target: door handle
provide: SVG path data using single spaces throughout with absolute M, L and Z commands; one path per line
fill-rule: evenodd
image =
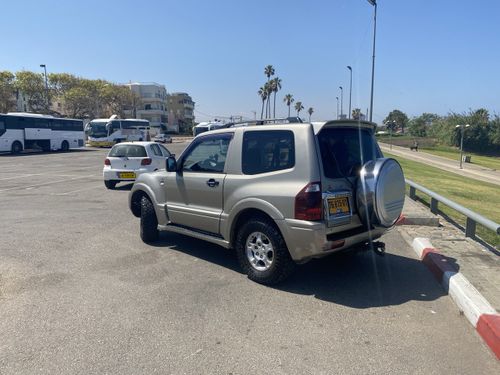
M 219 182 L 212 178 L 212 179 L 207 180 L 206 183 L 209 187 L 215 187 L 219 185 Z

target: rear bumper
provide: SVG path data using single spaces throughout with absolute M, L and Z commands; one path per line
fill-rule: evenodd
M 144 173 L 151 172 L 147 169 L 129 170 L 107 169 L 103 169 L 103 176 L 104 180 L 109 181 L 109 180 L 118 181 L 129 181 L 131 182 L 136 180 L 139 176 L 140 175 Z M 136 176 L 135 178 L 120 178 L 118 174 L 122 172 L 134 172 Z
M 328 237 L 325 224 L 321 223 L 291 219 L 286 219 L 282 220 L 275 220 L 284 238 L 292 258 L 297 262 L 304 262 L 312 258 L 317 258 L 361 244 L 378 238 L 388 230 L 384 228 L 376 229 L 369 231 L 350 231 L 346 233 L 346 238 L 341 235 L 337 235 L 330 240 Z

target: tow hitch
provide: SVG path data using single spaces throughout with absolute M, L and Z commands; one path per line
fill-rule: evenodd
M 372 243 L 373 252 L 374 251 L 377 255 L 381 256 L 384 256 L 385 254 L 385 243 L 380 241 L 376 241 Z

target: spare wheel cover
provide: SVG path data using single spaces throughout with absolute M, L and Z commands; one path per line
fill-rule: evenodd
M 383 227 L 387 228 L 393 226 L 400 216 L 403 208 L 405 195 L 405 184 L 404 175 L 401 167 L 397 161 L 391 158 L 381 158 L 374 161 L 370 161 L 365 164 L 361 170 L 357 188 L 357 199 L 358 213 L 363 223 L 369 227 Z

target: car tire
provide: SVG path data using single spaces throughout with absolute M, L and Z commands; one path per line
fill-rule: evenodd
M 62 142 L 61 147 L 61 151 L 63 152 L 67 152 L 69 149 L 69 145 L 68 140 L 67 142 L 66 140 Z
M 116 181 L 106 180 L 104 182 L 106 188 L 111 190 L 115 189 L 117 183 Z
M 157 241 L 159 237 L 158 224 L 156 214 L 152 203 L 147 197 L 143 196 L 141 200 L 141 205 L 140 228 L 140 236 L 143 242 L 147 243 L 151 243 Z
M 23 147 L 21 143 L 22 142 L 16 141 L 12 144 L 11 149 L 11 153 L 14 154 L 19 154 L 23 149 Z
M 250 279 L 258 283 L 266 285 L 272 285 L 280 283 L 290 276 L 296 268 L 296 264 L 291 257 L 284 240 L 281 234 L 274 224 L 270 220 L 262 218 L 256 218 L 247 222 L 238 230 L 235 244 L 235 248 L 240 266 Z M 272 256 L 268 255 L 272 252 Z

